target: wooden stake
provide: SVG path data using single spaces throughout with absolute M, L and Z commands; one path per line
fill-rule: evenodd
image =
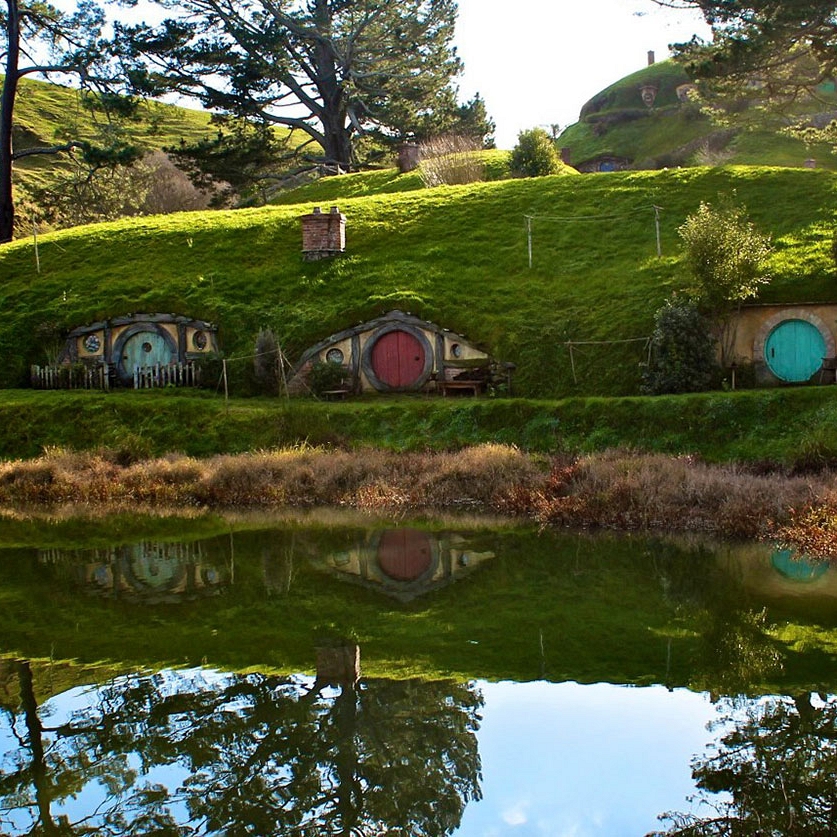
M 573 346 L 572 342 L 568 343 L 570 355 L 572 372 L 573 376 L 574 382 L 577 386 L 578 381 L 577 380 L 575 365 L 574 362 Z
M 660 207 L 654 206 L 655 216 L 656 241 L 657 247 L 657 254 L 658 258 L 662 256 L 661 245 L 660 220 Z
M 40 274 L 40 266 L 38 245 L 37 234 L 37 225 L 34 214 L 33 214 L 32 218 L 33 232 L 34 250 L 35 254 L 36 266 L 37 273 Z
M 533 263 L 533 251 L 532 228 L 532 219 L 530 216 L 526 216 L 527 228 L 528 250 L 528 263 L 529 269 L 532 269 Z
M 229 397 L 228 386 L 227 365 L 227 361 L 225 357 L 222 361 L 222 377 L 224 385 L 225 399 L 225 410 L 228 415 L 229 409 Z

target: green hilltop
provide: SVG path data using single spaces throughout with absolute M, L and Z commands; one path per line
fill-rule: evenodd
M 772 235 L 777 249 L 769 267 L 774 282 L 762 293 L 763 301 L 837 301 L 830 247 L 837 201 L 837 176 L 823 170 L 729 167 L 505 180 L 462 186 L 362 195 L 362 177 L 383 178 L 379 173 L 327 179 L 305 191 L 305 202 L 264 208 L 140 218 L 55 232 L 37 240 L 22 240 L 0 247 L 0 356 L 0 385 L 7 387 L 25 384 L 29 363 L 47 361 L 48 350 L 71 328 L 104 318 L 138 312 L 174 312 L 217 322 L 222 349 L 228 357 L 251 355 L 258 329 L 272 327 L 290 359 L 334 332 L 393 309 L 402 309 L 463 334 L 496 357 L 517 364 L 515 387 L 519 395 L 550 397 L 588 393 L 611 395 L 637 393 L 642 343 L 579 346 L 572 366 L 566 341 L 616 341 L 649 336 L 655 310 L 668 295 L 688 284 L 680 258 L 677 228 L 700 203 L 726 194 L 747 207 L 758 226 Z M 347 252 L 341 257 L 313 264 L 302 261 L 299 217 L 321 201 L 337 203 L 347 217 Z M 662 257 L 657 258 L 653 206 L 661 207 Z M 532 268 L 527 263 L 527 217 L 532 219 Z M 242 392 L 246 387 L 242 362 L 232 382 Z M 397 189 L 399 179 L 393 174 L 374 188 Z M 344 183 L 362 196 L 340 198 Z
M 837 159 L 828 143 L 807 143 L 774 130 L 764 128 L 738 131 L 715 124 L 693 103 L 679 99 L 678 89 L 690 82 L 685 70 L 671 59 L 650 65 L 621 79 L 594 96 L 582 107 L 578 122 L 566 128 L 558 139 L 558 145 L 569 150 L 572 166 L 589 167 L 602 158 L 611 157 L 619 159 L 624 167 L 642 169 L 708 164 L 800 166 L 808 159 L 814 158 L 819 167 L 837 171 Z M 819 88 L 816 105 L 821 119 L 837 118 L 837 93 L 832 82 Z M 643 102 L 641 91 L 643 86 L 653 87 L 656 93 L 651 107 Z

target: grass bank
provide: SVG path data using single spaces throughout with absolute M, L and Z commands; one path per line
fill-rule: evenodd
M 802 387 L 658 397 L 572 398 L 557 400 L 414 397 L 370 398 L 338 403 L 324 403 L 311 400 L 231 399 L 228 409 L 221 397 L 213 393 L 176 390 L 110 393 L 0 390 L 0 459 L 35 458 L 53 447 L 85 452 L 107 448 L 124 463 L 174 452 L 198 458 L 307 444 L 349 448 L 363 446 L 399 451 L 452 450 L 483 443 L 510 444 L 528 452 L 572 454 L 626 448 L 657 453 L 696 455 L 711 462 L 767 463 L 801 471 L 837 464 L 837 387 Z

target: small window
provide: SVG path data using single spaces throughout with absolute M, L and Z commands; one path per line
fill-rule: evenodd
M 344 360 L 344 355 L 343 351 L 338 348 L 332 348 L 327 351 L 325 358 L 327 362 L 331 363 L 335 363 L 342 364 Z
M 458 343 L 453 343 L 450 349 L 452 356 L 456 358 L 460 358 L 462 354 L 462 346 Z
M 194 332 L 192 338 L 192 342 L 194 347 L 199 350 L 204 350 L 207 345 L 207 336 L 205 331 L 198 330 Z

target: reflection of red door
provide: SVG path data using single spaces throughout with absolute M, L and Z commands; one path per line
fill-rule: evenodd
M 405 331 L 395 330 L 385 334 L 378 339 L 373 347 L 371 358 L 373 372 L 380 381 L 394 388 L 404 388 L 418 383 L 424 371 L 425 353 L 423 346 L 415 336 Z
M 431 567 L 432 555 L 431 543 L 427 534 L 419 531 L 407 529 L 385 531 L 382 535 L 378 547 L 378 559 L 380 567 L 387 576 L 398 581 L 412 581 L 422 576 Z

